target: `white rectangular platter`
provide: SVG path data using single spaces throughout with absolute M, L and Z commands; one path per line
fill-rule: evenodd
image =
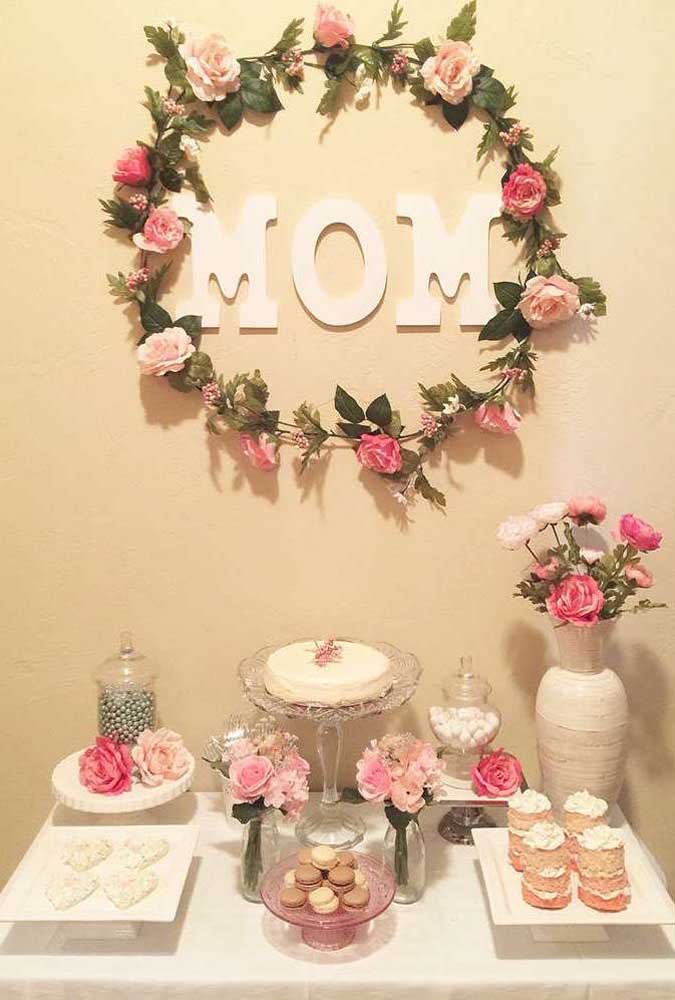
M 576 881 L 573 875 L 573 900 L 568 906 L 560 910 L 548 910 L 531 907 L 521 898 L 521 875 L 512 868 L 508 861 L 508 830 L 504 828 L 490 829 L 481 828 L 472 830 L 474 842 L 477 850 L 494 925 L 602 925 L 608 927 L 615 924 L 632 925 L 658 925 L 675 923 L 675 905 L 628 825 L 621 827 L 625 845 L 626 866 L 632 889 L 632 901 L 626 910 L 614 913 L 602 912 L 589 908 L 576 898 Z
M 168 922 L 174 921 L 200 829 L 195 825 L 98 826 L 47 826 L 39 834 L 0 896 L 0 922 L 31 921 L 83 922 L 88 921 L 145 921 Z M 87 898 L 68 909 L 56 910 L 45 894 L 46 883 L 56 872 L 69 870 L 61 861 L 63 849 L 68 841 L 76 839 L 107 839 L 113 844 L 113 852 L 107 860 L 89 870 L 99 878 L 115 865 L 115 849 L 128 838 L 162 837 L 170 844 L 166 855 L 146 869 L 154 871 L 160 880 L 156 889 L 143 899 L 126 909 L 118 909 L 99 887 Z

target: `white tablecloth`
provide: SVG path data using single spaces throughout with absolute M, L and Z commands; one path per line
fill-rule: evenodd
M 425 810 L 428 854 L 428 889 L 422 901 L 410 906 L 394 905 L 367 929 L 358 930 L 356 941 L 339 953 L 322 953 L 308 949 L 299 939 L 299 931 L 280 922 L 260 906 L 245 902 L 237 892 L 239 840 L 236 830 L 226 823 L 218 794 L 188 794 L 176 802 L 154 810 L 140 822 L 197 822 L 201 835 L 176 921 L 172 924 L 144 924 L 137 939 L 125 942 L 55 941 L 53 924 L 0 924 L 0 999 L 77 1000 L 202 1000 L 206 998 L 222 1000 L 389 1000 L 418 997 L 422 1000 L 503 1000 L 673 1000 L 675 996 L 675 932 L 674 928 L 613 927 L 608 942 L 588 944 L 535 944 L 528 928 L 497 928 L 492 925 L 474 848 L 449 845 L 434 830 L 441 813 L 438 805 Z M 96 818 L 57 807 L 47 821 L 62 825 L 93 823 Z M 369 824 L 369 843 L 380 841 L 382 816 L 364 805 L 358 809 Z

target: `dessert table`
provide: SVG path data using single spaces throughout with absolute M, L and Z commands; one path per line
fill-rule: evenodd
M 280 922 L 262 906 L 245 902 L 237 890 L 240 833 L 224 815 L 218 793 L 190 794 L 133 819 L 140 823 L 197 823 L 201 831 L 175 923 L 142 923 L 138 937 L 130 940 L 77 940 L 54 932 L 64 926 L 46 923 L 0 924 L 0 997 L 4 1000 L 19 998 L 78 1000 L 165 1000 L 328 1000 L 350 998 L 377 1000 L 423 996 L 425 1000 L 464 1000 L 470 998 L 525 1000 L 671 1000 L 675 995 L 675 927 L 609 927 L 609 942 L 580 943 L 536 943 L 527 927 L 493 927 L 474 847 L 447 844 L 435 833 L 442 806 L 426 808 L 422 825 L 427 830 L 428 888 L 422 902 L 409 906 L 394 905 L 368 927 L 357 931 L 356 940 L 341 952 L 315 952 L 301 942 L 299 929 Z M 58 825 L 110 823 L 112 817 L 78 813 L 58 804 L 46 822 Z M 373 807 L 357 807 L 368 828 L 365 846 L 379 843 L 383 818 Z

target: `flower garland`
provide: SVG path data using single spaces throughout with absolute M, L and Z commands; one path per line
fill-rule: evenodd
M 399 503 L 407 504 L 419 494 L 436 506 L 445 506 L 445 496 L 428 482 L 423 463 L 448 436 L 459 415 L 470 412 L 481 429 L 506 434 L 516 431 L 521 418 L 511 400 L 516 392 L 533 392 L 536 355 L 532 351 L 531 334 L 576 316 L 604 316 L 607 302 L 598 282 L 588 277 L 572 277 L 556 255 L 563 237 L 550 220 L 549 209 L 560 202 L 559 179 L 552 168 L 557 149 L 540 161 L 532 160 L 532 132 L 509 113 L 515 103 L 514 88 L 503 85 L 470 48 L 476 25 L 476 1 L 470 0 L 451 22 L 440 45 L 427 38 L 414 42 L 401 42 L 405 23 L 401 3 L 396 0 L 383 35 L 370 44 L 357 43 L 353 19 L 327 3 L 317 6 L 311 48 L 300 48 L 304 18 L 293 19 L 275 44 L 259 56 L 235 57 L 221 33 L 186 36 L 174 21 L 144 29 L 148 42 L 165 62 L 166 94 L 146 86 L 146 105 L 152 119 L 153 141 L 139 141 L 119 157 L 112 176 L 117 185 L 114 197 L 101 202 L 109 226 L 125 230 L 140 252 L 140 267 L 127 274 L 107 275 L 112 292 L 120 301 L 136 303 L 143 332 L 137 350 L 141 374 L 163 378 L 179 392 L 200 391 L 208 412 L 207 427 L 211 432 L 238 431 L 243 455 L 259 470 L 273 471 L 279 464 L 279 445 L 290 445 L 299 450 L 302 470 L 328 446 L 347 443 L 361 465 L 385 479 Z M 325 426 L 318 409 L 310 401 L 300 403 L 289 422 L 269 406 L 269 389 L 260 372 L 218 375 L 208 354 L 200 348 L 201 316 L 172 317 L 158 301 L 168 265 L 152 267 L 150 255 L 167 255 L 189 236 L 190 223 L 167 206 L 168 194 L 189 186 L 203 205 L 212 200 L 198 166 L 199 140 L 219 122 L 230 133 L 249 112 L 276 114 L 283 107 L 276 88 L 300 91 L 307 66 L 325 74 L 324 92 L 316 111 L 323 115 L 337 115 L 347 86 L 354 89 L 357 108 L 367 106 L 373 89 L 391 82 L 398 89 L 408 88 L 419 104 L 442 116 L 457 131 L 471 113 L 484 122 L 477 160 L 499 153 L 506 158 L 502 184 L 502 220 L 505 238 L 522 247 L 526 272 L 524 280 L 498 282 L 493 286 L 501 308 L 479 333 L 479 341 L 514 340 L 504 353 L 481 367 L 498 381 L 485 390 L 472 389 L 452 373 L 447 381 L 420 387 L 422 408 L 418 429 L 405 432 L 401 416 L 383 393 L 365 407 L 338 385 L 333 398 L 338 417 L 334 427 Z

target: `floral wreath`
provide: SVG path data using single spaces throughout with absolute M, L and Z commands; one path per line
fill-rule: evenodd
M 281 443 L 299 448 L 302 470 L 327 447 L 346 441 L 360 464 L 382 477 L 403 505 L 419 494 L 434 505 L 445 507 L 445 496 L 430 484 L 423 463 L 448 435 L 459 414 L 472 412 L 479 427 L 490 432 L 513 433 L 522 418 L 508 397 L 517 391 L 533 393 L 536 355 L 532 352 L 531 333 L 577 316 L 605 315 L 607 302 L 598 282 L 589 277 L 572 277 L 556 256 L 563 235 L 552 223 L 548 209 L 560 202 L 559 179 L 552 167 L 557 149 L 538 162 L 528 156 L 533 150 L 532 131 L 507 113 L 515 106 L 515 89 L 500 82 L 489 67 L 482 65 L 469 44 L 476 29 L 476 1 L 471 0 L 448 25 L 446 39 L 437 45 L 428 37 L 414 43 L 400 41 L 405 25 L 401 3 L 396 0 L 385 32 L 370 45 L 356 42 L 353 19 L 330 5 L 320 4 L 315 13 L 312 48 L 300 48 L 304 18 L 292 19 L 277 42 L 260 56 L 235 58 L 221 33 L 186 36 L 174 21 L 143 28 L 148 41 L 165 62 L 166 94 L 146 86 L 146 105 L 153 122 L 154 142 L 139 141 L 121 155 L 114 168 L 115 197 L 101 202 L 109 226 L 126 230 L 140 252 L 140 267 L 128 274 L 107 275 L 112 292 L 120 301 L 137 303 L 143 334 L 136 349 L 141 374 L 162 377 L 179 392 L 200 391 L 208 411 L 207 426 L 211 432 L 238 431 L 243 454 L 259 470 L 275 470 Z M 493 286 L 500 309 L 479 332 L 479 341 L 512 340 L 505 352 L 480 368 L 498 381 L 485 391 L 473 390 L 452 373 L 446 382 L 419 387 L 423 409 L 417 430 L 407 431 L 385 393 L 364 406 L 338 385 L 335 392 L 336 425 L 325 427 L 318 409 L 310 401 L 300 403 L 289 422 L 269 406 L 269 389 L 259 370 L 227 378 L 216 373 L 210 356 L 199 347 L 201 316 L 172 317 L 158 301 L 168 265 L 151 268 L 149 255 L 170 253 L 189 235 L 190 223 L 167 206 L 167 193 L 191 187 L 198 201 L 207 205 L 211 199 L 198 165 L 199 140 L 219 122 L 228 133 L 239 125 L 247 111 L 274 114 L 283 108 L 276 87 L 300 92 L 306 66 L 325 73 L 324 93 L 316 111 L 323 115 L 336 115 L 346 86 L 354 88 L 357 108 L 367 105 L 373 88 L 392 82 L 399 90 L 407 87 L 420 105 L 440 114 L 457 131 L 472 112 L 484 123 L 477 155 L 479 161 L 499 150 L 507 159 L 501 182 L 504 237 L 521 248 L 527 275 L 523 280 L 498 282 Z

